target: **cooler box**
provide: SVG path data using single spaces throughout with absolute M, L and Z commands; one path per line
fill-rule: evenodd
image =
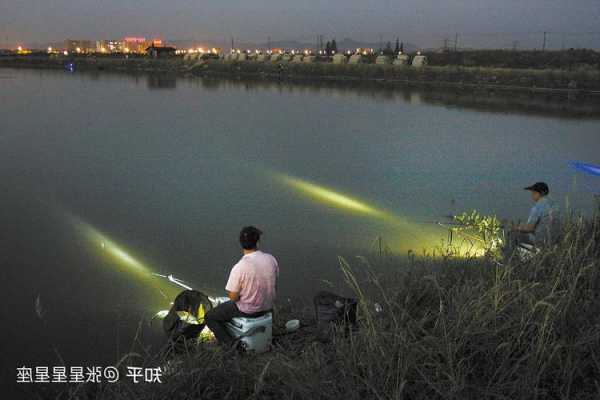
M 226 323 L 227 331 L 235 338 L 241 338 L 240 341 L 245 350 L 260 353 L 265 352 L 270 350 L 272 342 L 272 311 L 262 316 L 255 318 L 249 318 L 241 317 L 233 318 L 230 322 Z M 213 307 L 230 300 L 226 297 L 218 297 L 214 298 L 209 298 L 213 305 Z
M 241 338 L 240 341 L 245 350 L 260 353 L 268 351 L 271 349 L 272 337 L 272 313 L 270 312 L 262 316 L 254 318 L 250 318 L 240 317 L 234 318 L 226 324 L 227 329 L 234 338 Z

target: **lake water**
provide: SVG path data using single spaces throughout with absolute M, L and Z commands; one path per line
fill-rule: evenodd
M 59 365 L 51 346 L 55 346 L 70 365 L 110 365 L 125 351 L 140 318 L 168 304 L 167 298 L 177 291 L 157 278 L 150 278 L 150 272 L 171 273 L 212 294 L 221 294 L 229 269 L 239 258 L 237 235 L 241 226 L 253 224 L 265 231 L 263 246 L 281 261 L 281 297 L 310 298 L 316 289 L 337 278 L 337 255 L 365 254 L 380 234 L 394 252 L 434 248 L 446 234 L 430 223 L 448 214 L 475 209 L 504 218 L 525 218 L 531 203 L 523 187 L 540 180 L 548 181 L 555 200 L 586 213 L 593 207 L 587 185 L 567 167 L 572 159 L 600 164 L 600 117 L 559 112 L 556 105 L 534 107 L 462 96 L 440 96 L 415 89 L 394 90 L 230 81 L 0 69 L 0 138 L 2 341 L 3 378 L 14 383 L 16 366 Z M 161 335 L 159 326 L 143 329 L 150 342 Z M 37 317 L 34 304 L 39 295 L 43 319 Z

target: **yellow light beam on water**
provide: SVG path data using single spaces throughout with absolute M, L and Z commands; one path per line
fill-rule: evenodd
M 279 179 L 289 186 L 310 197 L 317 201 L 336 207 L 362 214 L 374 216 L 382 217 L 386 214 L 377 208 L 370 206 L 364 202 L 346 195 L 305 180 L 287 175 L 278 174 Z
M 367 203 L 347 194 L 343 194 L 330 188 L 296 177 L 280 173 L 273 173 L 277 180 L 294 189 L 299 193 L 319 203 L 360 215 L 370 217 L 384 224 L 389 235 L 396 238 L 393 248 L 404 251 L 411 250 L 423 250 L 432 251 L 438 249 L 442 244 L 442 240 L 448 232 L 436 225 L 419 223 L 397 214 Z
M 99 251 L 101 255 L 108 258 L 122 271 L 142 282 L 146 285 L 169 295 L 175 295 L 179 290 L 172 285 L 161 279 L 154 277 L 152 269 L 147 265 L 134 256 L 122 246 L 118 244 L 108 236 L 96 228 L 77 217 L 70 215 L 68 216 L 74 226 L 92 246 L 95 250 Z

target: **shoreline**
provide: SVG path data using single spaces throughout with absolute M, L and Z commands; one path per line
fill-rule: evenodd
M 564 398 L 596 398 L 598 393 L 596 377 L 600 368 L 595 356 L 600 339 L 597 317 L 600 303 L 595 295 L 600 279 L 598 272 L 600 227 L 597 214 L 593 218 L 564 222 L 562 239 L 526 261 L 508 254 L 504 259 L 447 256 L 439 259 L 427 256 L 398 260 L 392 254 L 374 255 L 351 264 L 342 257 L 338 260 L 349 296 L 358 303 L 357 322 L 319 323 L 311 303 L 282 302 L 275 312 L 273 349 L 261 354 L 242 354 L 199 340 L 186 341 L 185 351 L 177 352 L 168 344 L 159 351 L 144 352 L 138 342 L 120 359 L 139 367 L 164 367 L 161 385 L 135 384 L 125 379 L 113 384 L 100 386 L 89 383 L 65 386 L 56 391 L 56 398 L 76 395 L 82 399 L 149 399 L 168 397 L 175 393 L 203 399 L 288 399 L 291 392 L 296 399 L 337 399 L 406 398 L 418 400 L 483 399 L 499 398 L 529 400 L 533 396 L 554 399 L 553 393 L 562 393 Z M 286 321 L 293 318 L 301 320 L 301 329 L 284 335 Z
M 97 77 L 126 76 L 145 79 L 149 90 L 166 90 L 175 89 L 179 82 L 197 82 L 209 91 L 222 87 L 239 87 L 270 90 L 307 90 L 314 93 L 337 93 L 345 95 L 360 95 L 382 100 L 400 99 L 411 104 L 428 104 L 446 107 L 459 107 L 482 112 L 519 114 L 561 118 L 600 119 L 600 95 L 570 90 L 545 90 L 541 88 L 526 88 L 522 90 L 511 90 L 511 87 L 452 83 L 420 82 L 392 80 L 300 75 L 296 73 L 288 73 L 280 77 L 264 73 L 247 73 L 247 69 L 256 67 L 257 62 L 251 62 L 247 65 L 243 65 L 220 62 L 212 65 L 191 67 L 180 59 L 154 60 L 142 57 L 125 60 L 110 58 L 98 60 L 81 57 L 83 61 L 76 59 L 75 73 Z M 46 71 L 53 73 L 72 74 L 64 70 L 68 58 L 54 59 L 26 58 L 8 61 L 0 56 L 0 72 L 14 70 Z M 229 68 L 228 72 L 220 71 L 224 66 Z M 299 64 L 301 68 L 307 65 Z M 241 68 L 232 70 L 236 66 Z M 293 68 L 292 64 L 286 65 Z
M 183 76 L 189 75 L 205 77 L 209 76 L 239 78 L 257 78 L 276 81 L 313 81 L 355 83 L 369 82 L 383 86 L 413 86 L 467 90 L 485 90 L 503 92 L 515 92 L 538 94 L 556 94 L 568 99 L 579 97 L 600 98 L 600 71 L 590 70 L 520 69 L 481 67 L 447 66 L 429 66 L 418 68 L 413 67 L 375 64 L 351 64 L 274 62 L 209 60 L 191 63 L 180 58 L 154 59 L 146 57 L 134 56 L 128 58 L 84 56 L 75 57 L 21 56 L 0 56 L 0 68 L 65 69 L 65 65 L 73 63 L 76 70 L 86 70 L 140 73 L 171 73 Z

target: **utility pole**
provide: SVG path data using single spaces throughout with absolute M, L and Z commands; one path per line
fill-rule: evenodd
M 545 30 L 543 33 L 543 40 L 542 51 L 545 51 L 546 49 L 547 36 L 547 32 Z
M 232 35 L 231 40 L 231 49 L 233 52 L 234 48 L 234 39 Z
M 459 37 L 458 33 L 455 34 L 454 47 L 454 52 L 456 52 L 458 48 L 458 37 Z
M 267 45 L 268 49 L 266 50 L 271 50 L 272 46 L 271 45 L 271 38 L 272 37 L 268 36 Z

